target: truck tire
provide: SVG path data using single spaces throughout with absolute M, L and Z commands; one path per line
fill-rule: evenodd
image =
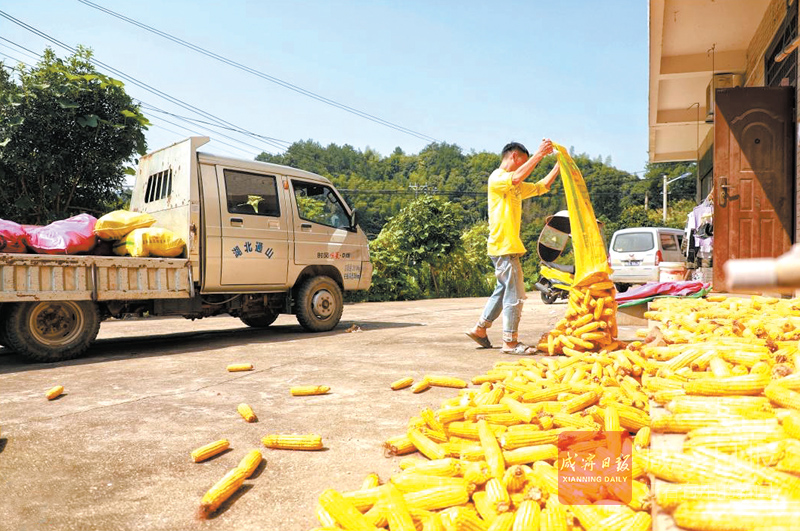
M 100 323 L 99 313 L 96 304 L 86 301 L 42 301 L 38 302 L 26 302 L 14 304 L 9 313 L 6 322 L 6 333 L 10 348 L 32 360 L 44 362 L 54 362 L 75 358 L 87 350 L 98 334 Z
M 241 315 L 240 320 L 249 327 L 258 328 L 267 328 L 276 320 L 279 314 L 268 311 L 263 312 L 265 313 L 252 313 Z
M 317 332 L 332 330 L 339 322 L 343 311 L 343 298 L 341 290 L 334 280 L 326 276 L 316 276 L 308 279 L 300 286 L 296 301 L 296 316 L 299 323 L 308 331 Z

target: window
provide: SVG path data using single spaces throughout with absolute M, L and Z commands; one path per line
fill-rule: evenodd
M 280 207 L 277 192 L 276 177 L 271 175 L 265 175 L 225 169 L 224 174 L 228 209 L 228 213 L 280 217 Z
M 149 203 L 168 197 L 171 193 L 172 189 L 172 170 L 170 169 L 153 174 L 149 176 L 147 181 L 144 202 Z
M 788 8 L 786 15 L 773 40 L 767 48 L 765 56 L 765 86 L 781 86 L 787 84 L 792 87 L 797 85 L 797 62 L 798 53 L 796 49 L 780 62 L 775 62 L 775 57 L 798 36 L 798 2 L 794 1 Z
M 675 251 L 679 250 L 676 240 L 674 235 L 670 234 L 661 233 L 660 236 L 661 248 L 665 251 Z
M 617 235 L 613 245 L 613 251 L 622 253 L 641 252 L 652 250 L 654 247 L 654 239 L 652 233 L 648 232 L 643 232 L 639 233 L 626 233 Z
M 322 184 L 298 181 L 293 181 L 293 186 L 299 217 L 304 220 L 335 228 L 342 228 L 351 230 L 349 216 L 345 207 L 330 187 Z

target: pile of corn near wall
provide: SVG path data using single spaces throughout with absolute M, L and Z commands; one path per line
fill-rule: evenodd
M 685 433 L 682 451 L 644 449 L 634 454 L 634 463 L 661 480 L 654 485 L 655 499 L 659 506 L 670 513 L 679 527 L 694 530 L 779 530 L 800 529 L 800 344 L 800 299 L 788 300 L 761 297 L 743 298 L 712 296 L 705 299 L 660 299 L 652 302 L 647 317 L 658 322 L 658 327 L 644 342 L 631 344 L 650 367 L 643 375 L 642 383 L 647 395 L 667 409 L 662 415 L 654 414 L 651 423 L 653 433 Z
M 383 484 L 373 475 L 365 479 L 361 489 L 343 492 L 331 489 L 322 492 L 316 512 L 322 529 L 459 530 L 647 530 L 651 527 L 649 488 L 642 468 L 633 466 L 633 495 L 629 505 L 564 505 L 559 503 L 557 473 L 558 437 L 562 431 L 626 430 L 635 435 L 634 447 L 647 447 L 649 439 L 648 399 L 641 385 L 641 377 L 656 366 L 630 349 L 599 354 L 579 353 L 569 358 L 524 359 L 497 362 L 492 370 L 471 380 L 475 388 L 468 388 L 467 383 L 452 378 L 452 387 L 463 387 L 455 397 L 444 401 L 438 410 L 425 409 L 409 421 L 406 432 L 386 441 L 388 455 L 409 455 L 400 460 L 401 471 Z
M 583 287 L 575 286 L 571 287 L 566 316 L 558 322 L 553 330 L 541 338 L 538 350 L 552 356 L 557 354 L 576 355 L 582 352 L 612 351 L 621 345 L 615 339 L 618 334 L 616 319 L 617 306 L 614 286 L 605 273 L 599 272 L 592 275 L 595 281 Z

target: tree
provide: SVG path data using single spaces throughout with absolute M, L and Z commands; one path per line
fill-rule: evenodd
M 133 171 L 126 167 L 134 154 L 144 154 L 146 150 L 144 131 L 149 123 L 123 88 L 123 83 L 97 72 L 90 61 L 91 51 L 80 46 L 76 53 L 65 60 L 57 58 L 52 49 L 45 50 L 42 60 L 33 67 L 19 66 L 14 76 L 0 68 L 0 210 L 3 216 L 22 223 L 41 224 L 71 216 L 83 211 L 102 215 L 104 207 L 115 202 L 121 192 L 125 174 Z

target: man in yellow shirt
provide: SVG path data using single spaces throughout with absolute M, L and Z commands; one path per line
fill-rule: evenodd
M 488 203 L 489 223 L 488 254 L 494 265 L 497 281 L 495 289 L 487 302 L 481 318 L 476 326 L 466 334 L 484 348 L 490 348 L 491 344 L 487 336 L 487 330 L 502 313 L 503 319 L 503 353 L 526 354 L 532 353 L 526 345 L 518 341 L 518 329 L 525 293 L 523 273 L 519 258 L 527 252 L 520 238 L 520 231 L 523 199 L 544 194 L 549 190 L 559 173 L 558 163 L 546 177 L 536 183 L 524 182 L 542 159 L 553 151 L 552 142 L 546 138 L 532 157 L 521 143 L 511 142 L 503 148 L 501 165 L 488 178 Z

